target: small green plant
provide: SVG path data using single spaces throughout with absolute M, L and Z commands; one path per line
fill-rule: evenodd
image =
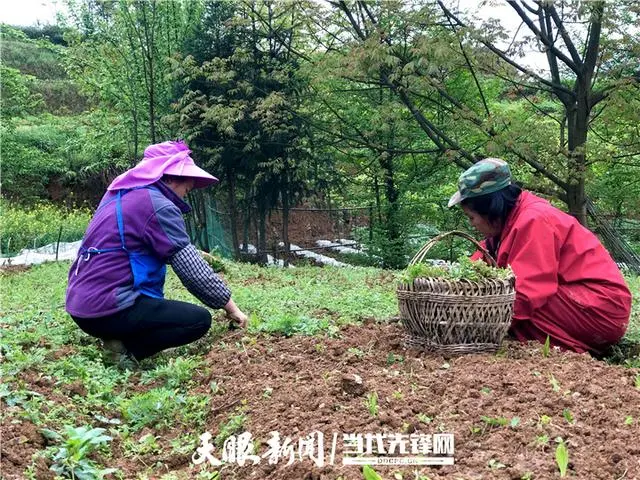
M 378 395 L 376 391 L 367 394 L 366 399 L 366 405 L 371 416 L 376 417 L 378 414 L 379 409 L 378 402 Z
M 509 420 L 505 417 L 493 417 L 481 416 L 481 419 L 487 426 L 494 427 L 506 426 L 509 422 Z
M 542 353 L 543 357 L 547 358 L 550 354 L 550 337 L 547 335 L 545 342 L 543 346 Z
M 550 374 L 549 380 L 552 386 L 552 388 L 554 392 L 558 392 L 560 390 L 560 386 L 559 382 L 555 378 L 553 374 Z
M 506 465 L 502 463 L 497 460 L 492 458 L 488 462 L 489 467 L 493 470 L 494 469 L 501 469 L 506 468 Z
M 401 355 L 397 355 L 391 352 L 390 352 L 387 357 L 386 361 L 387 365 L 392 365 L 396 363 L 400 363 L 404 362 L 404 357 Z
M 567 408 L 566 407 L 563 411 L 563 416 L 565 419 L 569 424 L 573 424 L 575 423 L 575 419 L 573 415 L 569 409 Z
M 201 366 L 201 360 L 191 357 L 170 358 L 167 364 L 158 366 L 152 370 L 143 372 L 142 383 L 149 383 L 156 379 L 163 380 L 169 388 L 176 388 L 193 380 L 195 373 Z
M 144 435 L 137 440 L 130 438 L 126 439 L 123 445 L 124 445 L 125 455 L 140 455 L 155 454 L 160 452 L 161 448 L 157 441 L 157 438 L 153 435 L 149 433 Z
M 560 437 L 556 437 L 556 441 L 558 445 L 555 452 L 555 458 L 561 477 L 565 477 L 566 475 L 569 462 L 569 454 L 566 442 Z
M 635 378 L 634 383 L 636 389 L 640 389 L 640 374 L 637 374 Z
M 209 385 L 210 386 L 210 390 L 213 395 L 225 393 L 222 387 L 222 382 L 219 382 L 212 380 Z
M 624 424 L 628 426 L 633 425 L 634 421 L 634 417 L 629 415 L 625 417 L 625 419 Z
M 77 427 L 66 426 L 62 435 L 51 430 L 44 429 L 42 434 L 61 445 L 54 447 L 53 463 L 50 469 L 60 476 L 68 478 L 76 478 L 80 480 L 102 479 L 105 475 L 118 471 L 112 468 L 103 469 L 93 460 L 87 457 L 112 440 L 109 436 L 103 434 L 106 429 L 98 428 L 91 428 L 87 426 Z
M 417 416 L 418 420 L 422 423 L 428 424 L 432 422 L 433 419 L 425 414 L 423 413 L 418 413 Z
M 403 399 L 404 396 L 402 392 L 398 390 L 399 391 L 395 391 L 392 393 L 392 397 L 396 400 L 400 400 Z
M 548 416 L 546 415 L 542 415 L 539 420 L 540 425 L 546 425 L 550 424 L 552 419 Z
M 225 423 L 221 424 L 219 432 L 214 441 L 215 445 L 219 448 L 223 446 L 224 442 L 231 436 L 241 432 L 248 417 L 240 410 L 235 414 L 231 415 Z
M 490 388 L 485 386 L 486 387 L 482 387 L 481 392 L 481 393 L 485 395 L 489 395 L 491 393 L 491 389 Z
M 269 387 L 267 387 L 263 390 L 262 397 L 265 398 L 270 398 L 273 392 L 273 388 Z
M 347 352 L 354 356 L 358 358 L 362 358 L 365 356 L 365 352 L 360 349 L 356 347 L 352 347 L 347 349 Z
M 543 434 L 536 437 L 535 444 L 536 447 L 542 447 L 543 449 L 547 447 L 549 443 L 550 439 L 548 435 L 547 434 Z
M 383 480 L 382 478 L 373 468 L 368 465 L 364 465 L 362 471 L 364 480 Z

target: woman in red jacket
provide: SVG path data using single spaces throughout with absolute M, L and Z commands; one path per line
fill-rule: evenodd
M 475 229 L 485 236 L 485 245 L 501 267 L 511 266 L 516 276 L 516 298 L 510 332 L 521 341 L 532 340 L 545 341 L 548 335 L 552 345 L 578 352 L 588 351 L 599 354 L 622 338 L 628 326 L 631 308 L 631 294 L 618 267 L 596 236 L 573 217 L 552 206 L 549 202 L 513 184 L 509 166 L 501 159 L 489 158 L 476 163 L 460 176 L 459 189 L 449 201 L 449 208 L 459 203 Z M 477 252 L 473 258 L 482 258 Z

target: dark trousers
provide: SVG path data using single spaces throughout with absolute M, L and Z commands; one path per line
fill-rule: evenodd
M 165 349 L 190 343 L 205 335 L 211 325 L 211 315 L 209 311 L 202 307 L 185 302 L 153 298 L 142 295 L 136 299 L 134 305 L 114 314 L 98 318 L 82 318 L 72 317 L 78 326 L 89 335 L 107 340 L 121 340 L 126 348 L 137 360 L 141 360 Z

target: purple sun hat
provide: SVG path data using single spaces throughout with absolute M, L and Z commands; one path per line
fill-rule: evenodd
M 194 179 L 194 188 L 201 188 L 220 182 L 217 178 L 198 167 L 190 156 L 191 151 L 183 140 L 169 141 L 148 146 L 145 150 L 143 159 L 137 165 L 115 178 L 109 186 L 108 190 L 128 189 L 150 185 L 161 179 L 163 175 L 171 175 L 183 177 L 190 177 Z

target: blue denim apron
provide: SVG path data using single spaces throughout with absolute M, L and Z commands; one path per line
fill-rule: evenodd
M 81 261 L 89 261 L 93 255 L 118 251 L 123 251 L 127 253 L 134 281 L 133 286 L 134 291 L 138 291 L 147 296 L 154 298 L 164 298 L 163 290 L 166 273 L 166 264 L 162 262 L 156 257 L 143 252 L 133 252 L 128 250 L 125 245 L 124 226 L 121 203 L 122 196 L 134 189 L 128 190 L 118 190 L 116 198 L 116 213 L 118 229 L 121 242 L 119 247 L 100 249 L 93 247 L 87 247 L 81 246 L 79 250 L 76 271 L 77 276 Z M 146 188 L 153 189 L 154 187 L 145 186 L 140 188 Z M 112 202 L 110 201 L 101 208 Z

